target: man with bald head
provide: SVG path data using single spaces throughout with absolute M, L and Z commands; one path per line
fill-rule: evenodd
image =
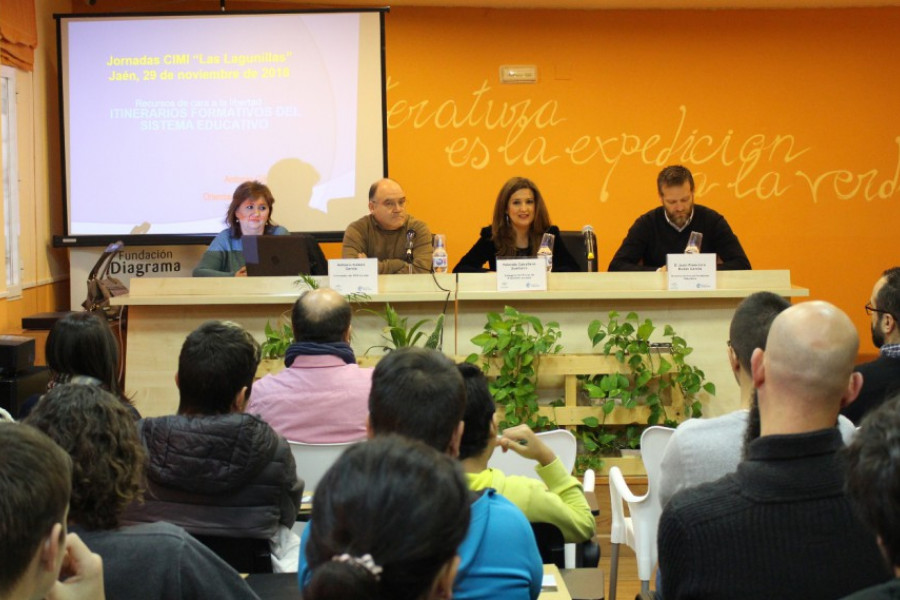
M 304 292 L 295 303 L 292 312 L 292 325 L 295 341 L 288 348 L 285 358 L 285 369 L 279 373 L 266 375 L 254 384 L 247 412 L 258 415 L 287 440 L 309 443 L 335 443 L 359 440 L 365 437 L 372 369 L 359 367 L 350 343 L 352 309 L 345 298 L 329 287 Z
M 844 445 L 836 425 L 839 409 L 856 399 L 862 378 L 852 370 L 859 342 L 855 328 L 845 313 L 825 302 L 805 302 L 784 310 L 773 320 L 764 350 L 757 348 L 751 356 L 751 376 L 756 392 L 759 421 L 758 433 L 752 431 L 737 471 L 716 481 L 676 493 L 665 508 L 660 521 L 658 542 L 664 599 L 685 598 L 838 598 L 888 579 L 890 574 L 873 537 L 856 517 L 845 496 L 843 472 L 836 453 Z
M 407 197 L 400 185 L 392 179 L 384 178 L 372 184 L 369 191 L 369 214 L 350 224 L 343 237 L 342 258 L 378 258 L 378 274 L 413 273 L 429 273 L 432 266 L 432 234 L 425 223 L 407 214 Z

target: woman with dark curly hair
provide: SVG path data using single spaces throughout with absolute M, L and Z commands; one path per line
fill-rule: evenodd
M 111 394 L 94 385 L 64 384 L 52 388 L 36 406 L 24 423 L 44 432 L 71 456 L 73 466 L 72 491 L 68 516 L 69 530 L 77 533 L 91 549 L 102 557 L 106 597 L 110 599 L 155 600 L 170 598 L 257 598 L 241 577 L 219 557 L 179 527 L 163 522 L 126 527 L 119 527 L 119 517 L 126 506 L 140 496 L 145 453 L 132 418 L 127 409 Z

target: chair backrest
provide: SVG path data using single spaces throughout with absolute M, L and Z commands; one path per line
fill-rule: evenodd
M 577 442 L 575 436 L 567 430 L 563 429 L 550 430 L 536 434 L 541 440 L 551 448 L 562 463 L 567 472 L 571 473 L 575 465 L 577 450 Z M 536 462 L 522 457 L 512 451 L 504 452 L 498 445 L 489 461 L 489 466 L 500 470 L 507 475 L 519 475 L 541 480 L 535 471 Z
M 530 524 L 534 534 L 537 545 L 543 564 L 554 564 L 559 568 L 565 568 L 565 543 L 563 535 L 560 529 L 556 526 L 552 524 L 543 522 L 531 522 Z
M 288 441 L 295 461 L 297 476 L 304 481 L 304 489 L 308 492 L 313 492 L 325 473 L 348 447 L 360 441 L 328 444 L 308 444 L 300 442 Z
M 661 470 L 661 462 L 665 449 L 675 430 L 669 427 L 657 426 L 651 426 L 644 431 L 641 437 L 641 455 L 648 478 L 648 491 L 658 504 L 659 480 Z
M 194 535 L 195 538 L 209 548 L 227 563 L 240 573 L 273 573 L 269 540 L 265 539 L 221 537 L 215 536 Z
M 581 231 L 569 230 L 560 230 L 560 240 L 565 246 L 569 253 L 574 259 L 578 265 L 580 272 L 588 272 L 587 256 L 585 250 L 584 236 Z

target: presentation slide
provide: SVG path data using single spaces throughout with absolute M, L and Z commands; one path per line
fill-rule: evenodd
M 258 180 L 269 185 L 275 197 L 273 220 L 293 231 L 336 231 L 366 212 L 367 187 L 384 173 L 384 138 L 381 12 L 351 12 L 197 15 L 157 17 L 60 17 L 67 223 L 66 235 L 213 234 L 225 228 L 224 218 L 234 190 L 244 180 Z

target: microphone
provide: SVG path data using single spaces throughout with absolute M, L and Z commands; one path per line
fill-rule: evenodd
M 407 241 L 406 244 L 406 261 L 411 264 L 413 261 L 413 250 L 414 242 L 416 237 L 416 233 L 413 229 L 409 229 L 406 234 Z
M 587 261 L 587 272 L 597 272 L 598 269 L 596 251 L 596 237 L 592 225 L 585 225 L 582 229 L 582 233 L 584 240 L 584 244 Z

